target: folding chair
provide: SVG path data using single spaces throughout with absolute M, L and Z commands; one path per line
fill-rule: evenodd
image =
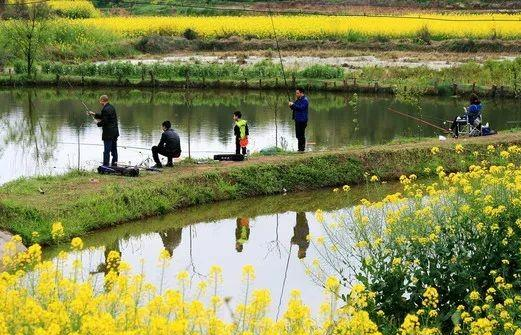
M 482 136 L 481 130 L 482 118 L 481 112 L 478 118 L 477 116 L 471 124 L 469 121 L 467 108 L 463 106 L 465 112 L 463 117 L 458 117 L 456 120 L 459 135 L 465 135 L 470 137 L 475 136 Z

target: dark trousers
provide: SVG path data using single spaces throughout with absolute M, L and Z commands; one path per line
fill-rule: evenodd
M 305 130 L 307 126 L 307 122 L 303 122 L 295 121 L 295 127 L 296 137 L 298 141 L 298 151 L 305 151 L 306 140 L 305 135 Z
M 104 166 L 109 166 L 109 163 L 110 155 L 112 155 L 112 165 L 116 164 L 118 160 L 117 143 L 117 139 L 112 139 L 114 140 L 104 140 L 103 165 Z
M 241 149 L 240 142 L 240 138 L 238 137 L 236 137 L 236 154 L 238 155 L 242 153 L 242 155 L 246 155 L 247 149 L 246 147 L 242 147 Z
M 170 151 L 165 148 L 161 148 L 157 146 L 153 146 L 152 148 L 152 152 L 153 158 L 155 162 L 157 165 L 161 165 L 161 160 L 160 162 L 159 155 L 161 155 L 167 157 L 168 161 L 167 165 L 168 164 L 173 164 L 173 158 L 176 158 L 180 156 L 180 152 L 174 152 Z
M 455 137 L 458 137 L 459 135 L 458 118 L 457 116 L 452 123 L 450 129 L 453 133 Z

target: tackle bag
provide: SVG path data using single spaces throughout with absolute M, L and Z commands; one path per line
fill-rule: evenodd
M 131 167 L 107 166 L 99 166 L 97 170 L 99 174 L 108 174 L 125 176 L 132 177 L 138 177 L 139 175 L 139 169 L 135 167 Z
M 221 154 L 217 155 L 214 155 L 214 160 L 221 161 L 243 161 L 244 159 L 244 155 L 240 154 Z

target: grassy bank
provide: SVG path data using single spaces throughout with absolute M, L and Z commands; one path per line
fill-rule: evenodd
M 23 179 L 6 184 L 0 188 L 0 227 L 21 235 L 25 242 L 37 241 L 44 244 L 51 243 L 50 223 L 59 220 L 65 224 L 65 238 L 81 235 L 93 230 L 140 218 L 171 212 L 184 207 L 230 199 L 243 199 L 247 205 L 249 197 L 314 189 L 338 185 L 363 183 L 367 177 L 364 173 L 377 175 L 381 180 L 394 180 L 403 174 L 430 175 L 442 162 L 448 171 L 462 170 L 482 160 L 474 155 L 474 150 L 485 154 L 489 143 L 500 144 L 521 143 L 521 133 L 517 132 L 502 135 L 457 142 L 464 145 L 463 153 L 455 153 L 453 141 L 441 143 L 437 141 L 408 144 L 380 146 L 364 149 L 270 157 L 255 157 L 246 162 L 210 165 L 191 165 L 181 164 L 160 174 L 144 174 L 138 178 L 129 178 L 102 176 L 87 172 L 74 172 L 61 176 Z M 440 145 L 441 152 L 434 160 L 430 151 L 433 145 Z M 33 237 L 33 231 L 38 232 L 38 237 Z
M 369 66 L 358 69 L 349 69 L 338 66 L 316 64 L 302 67 L 293 66 L 285 68 L 286 82 L 282 74 L 282 68 L 269 58 L 252 65 L 241 65 L 230 62 L 221 64 L 203 63 L 160 63 L 146 64 L 125 62 L 65 64 L 52 62 L 43 63 L 39 74 L 32 79 L 18 73 L 24 73 L 25 68 L 17 68 L 15 72 L 7 75 L 0 76 L 0 86 L 68 86 L 72 83 L 76 86 L 96 87 L 107 86 L 125 87 L 218 88 L 273 89 L 301 86 L 314 90 L 372 93 L 392 93 L 413 88 L 417 94 L 432 95 L 456 95 L 476 92 L 483 96 L 518 97 L 521 91 L 521 59 L 514 60 L 488 61 L 483 64 L 471 62 L 448 68 L 436 70 L 425 67 L 408 68 L 402 67 L 381 67 Z

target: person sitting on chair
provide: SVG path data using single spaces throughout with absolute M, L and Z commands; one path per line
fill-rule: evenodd
M 459 135 L 459 130 L 458 123 L 467 123 L 479 129 L 480 129 L 481 125 L 481 116 L 482 106 L 480 101 L 477 95 L 473 93 L 470 98 L 470 104 L 465 110 L 465 114 L 462 116 L 457 116 L 454 120 L 450 128 L 450 130 L 453 134 L 456 139 Z
M 160 160 L 158 155 L 160 154 L 167 157 L 168 160 L 167 167 L 173 167 L 173 158 L 178 158 L 181 153 L 180 139 L 178 134 L 171 128 L 171 121 L 164 121 L 162 124 L 162 128 L 163 132 L 159 143 L 157 146 L 153 146 L 151 150 L 152 150 L 153 158 L 156 164 L 154 167 L 157 168 L 162 168 L 162 164 Z

